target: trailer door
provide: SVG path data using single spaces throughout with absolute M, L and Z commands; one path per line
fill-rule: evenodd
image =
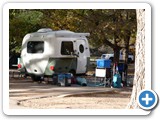
M 78 57 L 77 58 L 77 68 L 76 73 L 81 74 L 86 72 L 87 66 L 87 62 L 86 47 L 86 41 L 82 39 L 83 40 L 76 40 L 75 44 L 76 46 L 75 45 L 76 51 L 76 53 Z

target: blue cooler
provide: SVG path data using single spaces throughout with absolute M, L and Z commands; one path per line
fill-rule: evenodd
M 71 86 L 71 74 L 69 73 L 65 74 L 58 74 L 58 85 L 63 86 Z
M 111 60 L 103 59 L 97 59 L 97 68 L 111 68 Z

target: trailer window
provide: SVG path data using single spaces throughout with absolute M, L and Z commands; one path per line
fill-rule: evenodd
M 27 44 L 27 53 L 43 53 L 44 51 L 44 41 L 29 41 Z
M 84 51 L 84 46 L 81 44 L 79 47 L 79 50 L 82 54 Z
M 70 55 L 74 52 L 73 49 L 73 42 L 67 41 L 64 42 L 64 40 L 61 45 L 61 54 L 64 55 Z

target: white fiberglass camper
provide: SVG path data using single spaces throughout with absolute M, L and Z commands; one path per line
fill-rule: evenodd
M 45 76 L 51 76 L 55 73 L 65 73 L 69 72 L 75 74 L 83 74 L 87 72 L 88 64 L 89 66 L 90 54 L 89 47 L 87 38 L 85 37 L 91 35 L 88 33 L 77 33 L 70 31 L 65 30 L 55 31 L 50 30 L 52 29 L 47 29 L 43 28 L 45 29 L 41 29 L 36 32 L 28 34 L 25 36 L 22 43 L 21 56 L 18 66 L 19 71 L 26 73 L 24 74 L 29 74 L 33 79 L 34 80 L 40 79 L 40 77 Z

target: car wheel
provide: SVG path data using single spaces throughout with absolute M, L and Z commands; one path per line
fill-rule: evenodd
M 132 61 L 132 59 L 130 58 L 128 58 L 128 63 L 131 63 Z

